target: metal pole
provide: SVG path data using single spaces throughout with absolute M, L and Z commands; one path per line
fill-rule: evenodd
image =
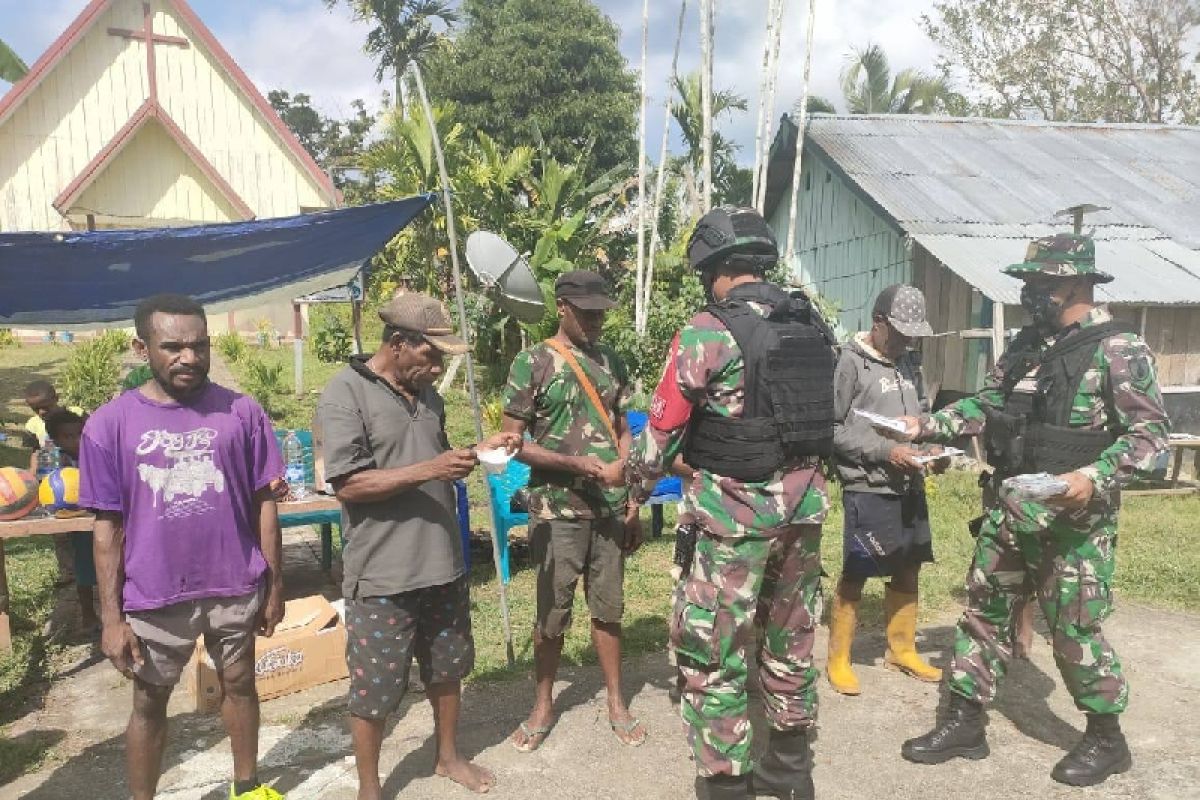
M 463 297 L 464 293 L 458 251 L 458 247 L 449 176 L 440 139 L 432 109 L 419 67 L 414 61 L 410 66 L 428 123 L 440 175 L 447 226 L 458 317 L 461 336 L 470 343 L 470 338 Z M 490 484 L 485 480 L 484 485 L 488 500 L 488 507 L 491 526 L 493 556 L 497 571 L 501 612 L 508 664 L 513 667 L 515 660 L 506 588 L 500 572 L 500 549 L 497 533 L 498 529 L 493 509 Z M 471 399 L 477 440 L 483 440 L 482 416 L 475 383 L 472 354 L 469 349 L 465 360 L 468 390 Z
M 294 375 L 295 393 L 297 397 L 303 396 L 303 352 L 304 348 L 302 312 L 300 304 L 293 302 L 294 346 Z

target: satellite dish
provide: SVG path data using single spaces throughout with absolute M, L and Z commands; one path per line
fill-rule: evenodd
M 465 250 L 466 260 L 472 272 L 484 287 L 495 294 L 497 303 L 520 321 L 527 323 L 541 322 L 545 314 L 545 305 L 542 290 L 528 264 L 511 245 L 498 235 L 487 231 L 478 231 L 467 237 Z

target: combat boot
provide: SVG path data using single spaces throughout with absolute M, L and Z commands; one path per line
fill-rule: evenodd
M 1132 757 L 1119 724 L 1119 714 L 1088 714 L 1086 730 L 1082 738 L 1070 752 L 1060 760 L 1051 773 L 1052 778 L 1058 782 L 1074 786 L 1090 786 L 1102 783 L 1111 775 L 1127 772 L 1132 766 Z
M 941 721 L 926 735 L 905 741 L 902 746 L 902 756 L 908 761 L 926 764 L 941 764 L 957 756 L 975 760 L 986 758 L 990 753 L 986 738 L 982 705 L 951 691 L 947 710 Z
M 860 685 L 851 665 L 851 648 L 856 626 L 858 601 L 848 601 L 835 592 L 830 617 L 828 651 L 826 674 L 831 685 L 838 693 L 854 696 L 860 694 Z
M 716 775 L 709 777 L 696 779 L 696 792 L 698 800 L 749 800 L 749 782 L 747 776 Z
M 764 795 L 789 800 L 813 800 L 815 793 L 812 775 L 812 754 L 810 746 L 808 729 L 797 729 L 786 731 L 779 731 L 771 729 L 768 750 L 752 774 L 751 785 L 756 795 Z

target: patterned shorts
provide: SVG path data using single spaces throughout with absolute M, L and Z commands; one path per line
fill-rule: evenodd
M 346 599 L 347 661 L 350 678 L 348 709 L 352 715 L 367 719 L 384 719 L 397 708 L 407 689 L 409 671 L 414 655 L 418 662 L 421 679 L 426 685 L 459 681 L 473 669 L 475 653 L 471 628 L 468 578 L 464 576 L 448 583 L 389 596 Z

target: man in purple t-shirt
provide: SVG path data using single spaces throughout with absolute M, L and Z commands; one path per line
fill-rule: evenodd
M 126 734 L 129 784 L 133 800 L 151 800 L 157 788 L 166 733 L 167 702 L 201 634 L 218 674 L 223 692 L 222 713 L 233 751 L 234 779 L 230 800 L 277 800 L 283 796 L 259 782 L 256 773 L 259 711 L 254 679 L 254 633 L 270 636 L 283 614 L 280 527 L 271 485 L 284 471 L 271 423 L 256 401 L 208 381 L 210 345 L 204 308 L 182 295 L 157 295 L 140 303 L 135 313 L 135 350 L 147 360 L 154 379 L 104 405 L 86 422 L 80 450 L 80 504 L 97 512 L 94 534 L 102 623 L 102 650 L 117 669 L 134 681 L 134 703 Z

